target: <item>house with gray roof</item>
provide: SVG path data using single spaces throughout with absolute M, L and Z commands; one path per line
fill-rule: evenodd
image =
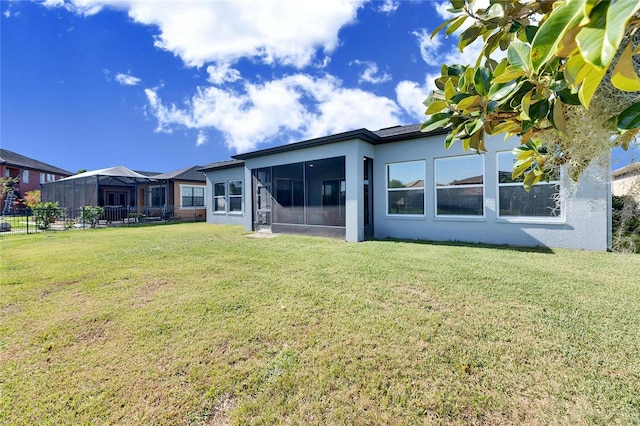
M 487 152 L 481 154 L 463 150 L 460 142 L 448 149 L 444 147 L 445 130 L 422 133 L 419 124 L 376 130 L 361 129 L 235 155 L 227 161 L 213 163 L 201 168 L 206 175 L 207 222 L 214 224 L 239 224 L 249 231 L 331 236 L 355 242 L 373 238 L 388 238 L 553 247 L 605 251 L 610 245 L 611 225 L 609 184 L 599 176 L 608 176 L 608 165 L 595 165 L 583 174 L 579 182 L 573 182 L 564 171 L 553 181 L 538 183 L 527 193 L 520 181 L 511 179 L 511 171 L 515 158 L 512 150 L 520 144 L 518 138 L 488 137 L 486 141 Z
M 188 218 L 194 220 L 205 220 L 205 177 L 198 166 L 193 166 L 166 173 L 138 172 L 122 166 L 89 171 L 68 177 L 59 181 L 44 183 L 42 187 L 42 200 L 56 202 L 63 208 L 77 209 L 83 206 L 103 206 L 109 220 L 119 221 L 133 213 L 147 217 L 156 217 L 167 219 Z
M 56 181 L 68 176 L 72 175 L 72 173 L 63 169 L 59 168 L 35 159 L 22 155 L 6 149 L 0 149 L 0 176 L 4 178 L 18 178 L 18 183 L 13 187 L 14 191 L 13 196 L 17 199 L 22 198 L 26 192 L 40 189 L 40 183 Z M 4 196 L 0 203 L 4 210 Z

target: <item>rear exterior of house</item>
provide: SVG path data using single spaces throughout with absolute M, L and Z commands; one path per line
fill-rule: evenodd
M 610 193 L 607 167 L 592 167 L 575 184 L 562 173 L 553 181 L 540 183 L 527 193 L 520 183 L 510 179 L 514 157 L 511 151 L 519 142 L 515 137 L 504 142 L 502 137 L 488 137 L 486 154 L 463 152 L 460 142 L 448 149 L 444 148 L 444 132 L 421 133 L 418 125 L 397 127 L 374 132 L 363 129 L 234 156 L 232 161 L 212 164 L 203 168 L 207 178 L 207 220 L 211 223 L 230 223 L 243 225 L 246 230 L 331 236 L 355 242 L 371 238 L 391 238 L 553 247 L 605 251 L 610 243 Z
M 18 178 L 18 183 L 14 187 L 16 197 L 22 198 L 28 191 L 39 190 L 42 183 L 49 182 L 53 182 L 72 175 L 70 172 L 37 160 L 21 155 L 5 149 L 0 149 L 0 176 L 4 178 Z M 5 205 L 4 198 L 0 202 L 3 211 Z

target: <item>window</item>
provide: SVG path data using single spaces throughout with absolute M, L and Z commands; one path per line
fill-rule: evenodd
M 436 212 L 436 216 L 484 216 L 484 195 L 483 191 L 484 179 L 484 156 L 472 155 L 435 159 Z
M 229 192 L 229 212 L 234 212 L 238 213 L 242 212 L 242 181 L 238 180 L 236 181 L 229 181 L 228 183 L 229 189 L 228 194 Z
M 424 215 L 425 210 L 424 195 L 425 168 L 424 161 L 413 161 L 409 162 L 387 164 L 387 214 L 392 215 Z
M 41 183 L 41 184 L 45 182 L 45 173 L 40 172 L 39 177 L 40 175 L 39 179 L 39 183 Z
M 150 190 L 150 205 L 153 206 L 164 206 L 165 204 L 165 188 L 163 187 L 151 187 Z
M 205 205 L 205 201 L 204 196 L 205 188 L 201 186 L 181 186 L 181 207 L 202 207 Z
M 226 201 L 225 182 L 215 182 L 213 186 L 214 186 L 214 196 L 213 211 L 220 213 L 226 211 Z
M 541 218 L 545 217 L 549 218 L 558 217 L 561 212 L 560 205 L 557 200 L 559 195 L 560 189 L 559 175 L 548 182 L 540 182 L 532 187 L 528 193 L 524 188 L 522 182 L 522 177 L 512 179 L 512 169 L 516 159 L 512 152 L 501 152 L 497 154 L 498 170 L 498 188 L 499 192 L 498 201 L 498 217 L 534 217 Z
M 25 183 L 29 183 L 29 171 L 27 170 L 23 170 L 22 182 Z

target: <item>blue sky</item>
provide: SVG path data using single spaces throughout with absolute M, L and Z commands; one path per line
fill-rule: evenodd
M 123 165 L 135 170 L 163 172 L 224 160 L 234 154 L 365 127 L 371 130 L 424 121 L 422 100 L 429 94 L 442 63 L 470 63 L 478 48 L 468 48 L 463 56 L 455 47 L 456 38 L 429 37 L 430 32 L 443 21 L 448 3 L 433 1 L 252 1 L 194 1 L 50 0 L 39 2 L 1 1 L 1 147 L 74 172 Z

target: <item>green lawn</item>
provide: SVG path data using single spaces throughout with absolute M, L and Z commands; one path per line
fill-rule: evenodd
M 506 248 L 382 241 L 355 244 L 337 240 L 282 235 L 269 239 L 248 237 L 242 228 L 191 223 L 152 227 L 103 229 L 19 236 L 2 239 L 0 249 L 0 424 L 310 424 L 314 425 L 429 424 L 640 424 L 640 256 L 560 250 L 519 250 Z

